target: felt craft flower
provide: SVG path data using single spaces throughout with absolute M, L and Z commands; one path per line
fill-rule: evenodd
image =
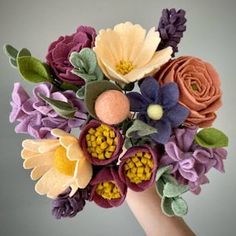
M 47 62 L 53 70 L 54 74 L 60 79 L 66 82 L 80 85 L 84 85 L 84 80 L 70 72 L 73 68 L 69 61 L 70 54 L 73 52 L 79 52 L 83 48 L 93 48 L 96 35 L 96 32 L 94 28 L 86 26 L 80 26 L 75 33 L 69 36 L 62 36 L 57 40 L 51 43 L 49 47 L 47 57 L 46 55 Z
M 26 169 L 33 169 L 31 172 L 31 178 L 38 181 L 35 186 L 35 191 L 41 195 L 46 195 L 51 198 L 55 198 L 69 187 L 72 189 L 69 196 L 73 196 L 79 188 L 85 188 L 88 184 L 92 177 L 92 167 L 90 163 L 86 158 L 80 146 L 79 146 L 77 138 L 59 129 L 54 129 L 50 132 L 59 139 L 24 140 L 22 144 L 23 148 L 21 155 L 24 160 L 23 167 Z
M 185 106 L 190 110 L 190 114 L 186 121 L 186 125 L 195 125 L 201 127 L 207 127 L 211 126 L 216 117 L 215 111 L 221 106 L 221 99 L 222 93 L 220 89 L 220 80 L 219 76 L 215 70 L 210 64 L 199 59 L 195 57 L 188 56 L 184 56 L 176 59 L 165 65 L 161 71 L 157 73 L 155 77 L 159 82 L 161 84 L 172 82 L 176 82 L 179 88 L 180 94 L 179 100 L 181 104 Z
M 120 179 L 117 170 L 111 167 L 104 167 L 104 168 L 100 170 L 96 176 L 92 179 L 90 183 L 92 186 L 91 194 L 91 198 L 90 200 L 94 201 L 96 204 L 104 208 L 107 208 L 116 207 L 120 205 L 124 202 L 126 195 L 127 191 L 127 187 L 126 186 Z
M 95 165 L 105 165 L 117 160 L 121 152 L 122 152 L 123 140 L 121 133 L 115 127 L 104 124 L 102 122 L 95 120 L 91 120 L 83 129 L 80 135 L 79 142 L 86 156 L 91 163 Z
M 12 93 L 12 100 L 11 102 L 12 110 L 9 118 L 11 123 L 17 121 L 19 122 L 15 129 L 16 133 L 26 133 L 36 138 L 53 138 L 50 131 L 55 128 L 61 129 L 67 132 L 70 132 L 72 128 L 81 127 L 85 122 L 87 118 L 87 112 L 83 102 L 77 98 L 74 92 L 69 90 L 62 92 L 58 91 L 54 91 L 52 84 L 46 83 L 42 83 L 36 86 L 33 91 L 33 95 L 31 98 L 24 89 L 19 83 L 15 83 Z M 67 119 L 60 116 L 43 100 L 38 96 L 38 93 L 42 94 L 50 98 L 70 103 L 78 110 L 75 113 L 75 117 Z
M 134 191 L 143 191 L 152 185 L 155 180 L 156 173 L 157 167 L 157 156 L 155 152 L 151 147 L 146 145 L 147 146 L 135 146 L 128 149 L 128 150 L 121 159 L 120 161 L 119 168 L 119 175 L 121 179 L 128 187 Z
M 117 25 L 112 29 L 101 30 L 96 38 L 94 50 L 96 53 L 99 64 L 103 72 L 110 80 L 114 80 L 123 83 L 127 83 L 134 82 L 141 79 L 146 76 L 151 75 L 158 71 L 160 67 L 170 59 L 172 52 L 172 48 L 168 47 L 159 51 L 156 50 L 160 42 L 159 34 L 154 27 L 149 30 L 147 34 L 145 29 L 143 29 L 140 25 L 128 22 Z
M 189 128 L 175 129 L 173 134 L 170 139 L 165 145 L 165 152 L 160 161 L 160 166 L 171 165 L 173 170 L 171 172 L 180 183 L 184 184 L 189 185 L 190 190 L 196 194 L 200 193 L 201 189 L 200 185 L 204 184 L 209 182 L 209 181 L 206 175 L 213 166 L 216 169 L 221 172 L 224 172 L 224 167 L 223 160 L 226 159 L 227 153 L 226 149 L 220 148 L 204 148 L 194 143 L 194 138 L 197 131 L 197 127 L 191 127 Z
M 131 112 L 137 112 L 137 119 L 141 120 L 151 126 L 156 128 L 157 132 L 150 135 L 151 138 L 155 141 L 163 144 L 167 142 L 171 134 L 172 128 L 176 128 L 184 122 L 187 117 L 189 113 L 187 109 L 183 106 L 178 103 L 179 97 L 179 93 L 177 85 L 173 82 L 160 86 L 158 82 L 152 77 L 149 77 L 144 79 L 140 86 L 140 90 L 141 94 L 137 92 L 132 92 L 127 94 L 130 101 Z

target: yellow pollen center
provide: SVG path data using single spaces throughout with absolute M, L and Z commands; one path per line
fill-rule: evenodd
M 147 113 L 150 118 L 154 120 L 160 120 L 162 117 L 164 112 L 162 106 L 158 104 L 150 104 L 147 109 Z
M 120 74 L 125 75 L 129 73 L 129 72 L 135 68 L 135 67 L 131 61 L 127 60 L 119 60 L 121 61 L 117 64 L 116 65 L 116 71 Z
M 118 141 L 118 139 L 115 133 L 115 131 L 108 126 L 104 124 L 103 124 L 95 128 L 90 128 L 86 136 L 87 149 L 90 155 L 94 158 L 96 158 L 100 160 L 103 160 L 111 158 L 116 149 Z
M 101 196 L 105 199 L 109 199 L 108 200 L 120 198 L 121 196 L 120 192 L 114 181 L 110 181 L 108 182 L 103 182 L 98 184 L 96 189 L 96 193 Z
M 124 172 L 127 177 L 130 181 L 132 183 L 138 184 L 144 181 L 149 181 L 152 175 L 152 170 L 154 166 L 154 163 L 151 154 L 148 152 L 138 152 L 136 155 L 132 156 L 128 159 L 126 161 L 123 168 L 124 168 Z
M 63 147 L 61 146 L 57 148 L 54 154 L 53 166 L 61 173 L 69 176 L 73 176 L 76 163 L 76 161 L 70 161 L 67 157 L 66 153 L 66 149 Z

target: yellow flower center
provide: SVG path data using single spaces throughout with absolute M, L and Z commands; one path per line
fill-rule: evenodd
M 101 196 L 105 199 L 109 199 L 108 200 L 120 198 L 121 196 L 120 192 L 114 181 L 108 181 L 110 182 L 105 182 L 99 183 L 96 189 L 96 193 Z
M 199 85 L 195 82 L 192 82 L 191 85 L 192 88 L 194 92 L 195 91 L 199 92 L 201 89 Z
M 86 135 L 87 149 L 93 158 L 96 158 L 100 160 L 103 160 L 111 158 L 116 148 L 118 141 L 118 139 L 114 131 L 108 126 L 103 124 L 95 128 L 91 128 L 88 130 L 88 134 Z
M 117 64 L 116 65 L 116 71 L 120 74 L 125 75 L 129 73 L 129 72 L 135 68 L 135 67 L 131 61 L 127 60 L 119 60 L 121 61 Z
M 149 181 L 152 175 L 152 168 L 154 167 L 154 163 L 151 154 L 147 152 L 138 152 L 136 155 L 131 157 L 125 162 L 124 167 L 125 174 L 132 183 L 138 184 L 142 182 L 143 181 Z
M 63 147 L 61 146 L 57 148 L 54 154 L 53 166 L 61 173 L 69 176 L 73 176 L 76 163 L 76 161 L 70 161 L 67 157 L 66 153 L 66 149 Z
M 149 105 L 147 109 L 147 113 L 150 118 L 154 120 L 160 120 L 162 117 L 164 112 L 162 106 L 161 106 L 158 104 L 153 104 Z

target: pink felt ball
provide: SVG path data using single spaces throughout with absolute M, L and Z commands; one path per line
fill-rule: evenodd
M 103 122 L 110 125 L 117 124 L 121 123 L 123 121 L 128 117 L 130 110 L 130 106 L 128 98 L 121 92 L 117 90 L 108 90 L 99 95 L 95 103 L 95 111 L 98 118 Z

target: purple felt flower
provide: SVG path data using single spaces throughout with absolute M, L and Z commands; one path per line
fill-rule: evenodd
M 66 82 L 81 85 L 85 84 L 83 80 L 70 72 L 73 68 L 69 61 L 69 57 L 72 52 L 78 52 L 84 48 L 92 48 L 94 45 L 96 34 L 95 28 L 84 26 L 80 26 L 75 33 L 69 36 L 62 36 L 57 40 L 51 43 L 49 47 L 47 57 L 46 55 L 47 62 L 53 70 L 53 71 L 58 78 Z
M 141 120 L 144 122 L 157 129 L 157 133 L 151 134 L 150 137 L 155 141 L 162 144 L 166 143 L 168 141 L 171 134 L 172 128 L 175 128 L 182 124 L 188 116 L 189 112 L 188 109 L 178 103 L 179 97 L 179 91 L 176 83 L 172 82 L 166 84 L 161 86 L 159 84 L 153 77 L 149 77 L 144 79 L 140 86 L 140 90 L 141 94 L 137 92 L 132 92 L 127 94 L 130 102 L 131 111 L 137 112 L 137 119 Z
M 53 138 L 50 132 L 52 129 L 57 128 L 61 129 L 67 132 L 70 132 L 72 128 L 81 127 L 85 122 L 87 118 L 86 110 L 83 102 L 77 98 L 74 92 L 69 90 L 62 92 L 58 91 L 54 91 L 52 85 L 48 83 L 43 83 L 38 85 L 34 88 L 32 97 L 29 96 L 25 90 L 21 87 L 20 83 L 15 83 L 12 93 L 12 100 L 11 102 L 12 110 L 9 118 L 11 123 L 17 121 L 19 122 L 15 129 L 16 133 L 27 133 L 36 138 Z M 75 114 L 74 118 L 67 119 L 60 116 L 44 101 L 36 94 L 40 93 L 50 98 L 62 101 L 71 103 L 77 110 Z
M 226 159 L 227 153 L 226 149 L 220 148 L 204 148 L 194 143 L 194 139 L 197 131 L 196 127 L 189 128 L 175 129 L 173 134 L 170 139 L 168 143 L 165 144 L 165 154 L 161 157 L 160 161 L 160 165 L 164 166 L 167 165 L 172 165 L 172 173 L 180 183 L 189 185 L 190 190 L 196 194 L 199 194 L 201 190 L 200 185 L 204 184 L 209 182 L 209 181 L 206 175 L 213 166 L 216 169 L 221 172 L 224 172 L 224 167 L 223 160 Z

